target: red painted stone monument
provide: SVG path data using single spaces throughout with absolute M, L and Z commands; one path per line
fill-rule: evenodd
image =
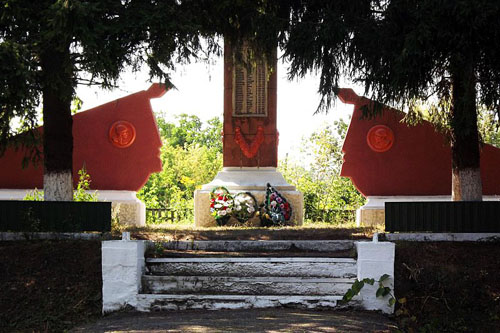
M 400 121 L 405 117 L 403 112 L 385 106 L 380 115 L 371 119 L 362 119 L 362 107 L 369 107 L 373 101 L 355 94 L 352 89 L 340 89 L 339 96 L 342 102 L 355 105 L 351 122 L 343 145 L 344 161 L 340 176 L 349 177 L 358 190 L 369 200 L 362 210 L 359 218 L 367 224 L 383 222 L 383 205 L 385 201 L 408 201 L 417 200 L 434 201 L 451 199 L 451 154 L 450 147 L 443 135 L 439 134 L 429 122 L 425 121 L 416 126 L 409 126 Z M 500 149 L 490 145 L 484 144 L 481 149 L 481 173 L 485 200 L 496 199 L 500 194 L 500 177 L 498 177 L 498 168 L 500 164 Z
M 282 192 L 294 208 L 291 220 L 295 224 L 302 224 L 303 215 L 303 203 L 302 194 L 284 180 L 283 176 L 276 170 L 278 158 L 277 103 L 277 88 L 276 59 L 271 74 L 264 60 L 258 61 L 252 65 L 246 65 L 238 62 L 230 46 L 226 44 L 224 56 L 224 114 L 223 137 L 223 168 L 212 182 L 203 186 L 201 190 L 195 191 L 195 223 L 199 226 L 208 226 L 215 225 L 215 220 L 209 215 L 209 193 L 214 187 L 223 186 L 235 193 L 249 191 L 261 202 L 265 198 L 266 184 L 269 183 Z
M 277 167 L 278 138 L 277 123 L 277 80 L 276 69 L 269 76 L 267 65 L 262 61 L 249 70 L 243 64 L 237 64 L 230 47 L 226 44 L 224 58 L 224 94 L 223 165 L 225 167 Z
M 100 199 L 104 200 L 125 202 L 132 201 L 138 204 L 135 194 L 145 184 L 152 173 L 161 171 L 160 148 L 162 144 L 149 99 L 163 96 L 166 92 L 165 88 L 158 84 L 154 84 L 147 90 L 138 92 L 74 115 L 73 120 L 74 151 L 73 156 L 73 167 L 74 185 L 78 183 L 78 171 L 83 165 L 91 176 L 91 188 L 98 190 Z M 35 167 L 31 165 L 24 169 L 20 168 L 24 152 L 9 149 L 0 160 L 0 189 L 0 198 L 7 199 L 18 199 L 23 197 L 26 190 L 43 187 L 43 163 Z M 133 208 L 122 206 L 122 210 Z M 16 189 L 22 189 L 22 191 L 12 191 Z M 39 130 L 44 131 L 42 126 Z

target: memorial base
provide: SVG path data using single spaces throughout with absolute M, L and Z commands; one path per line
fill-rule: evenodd
M 281 174 L 274 168 L 252 168 L 250 167 L 240 168 L 227 167 L 218 173 L 214 180 L 208 184 L 203 185 L 202 189 L 195 191 L 194 198 L 194 207 L 195 223 L 196 227 L 211 227 L 216 226 L 216 222 L 210 213 L 210 193 L 213 188 L 222 186 L 228 189 L 232 195 L 241 192 L 249 192 L 254 196 L 260 205 L 265 199 L 267 182 L 272 185 L 276 190 L 282 194 L 291 205 L 293 210 L 291 219 L 287 223 L 290 225 L 302 225 L 303 221 L 303 196 L 301 192 L 297 191 L 295 187 L 287 183 Z M 254 217 L 245 223 L 245 226 L 260 226 L 260 220 L 258 217 Z M 234 226 L 241 225 L 235 219 L 231 219 L 227 225 Z
M 376 209 L 361 207 L 356 212 L 356 218 L 357 226 L 384 226 L 385 222 L 385 212 L 384 208 Z
M 116 221 L 119 225 L 143 227 L 146 223 L 146 205 L 136 197 L 136 192 L 132 191 L 98 191 L 98 201 L 112 201 L 112 219 Z

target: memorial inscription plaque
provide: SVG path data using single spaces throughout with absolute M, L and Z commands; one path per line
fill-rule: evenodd
M 267 66 L 265 62 L 261 60 L 254 64 L 247 65 L 243 64 L 236 64 L 233 71 L 233 83 L 232 81 L 233 93 L 232 99 L 233 101 L 233 117 L 266 117 L 268 112 L 267 109 Z

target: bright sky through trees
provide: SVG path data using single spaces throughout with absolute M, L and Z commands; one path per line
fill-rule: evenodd
M 330 123 L 339 118 L 346 119 L 352 112 L 352 106 L 343 104 L 339 99 L 336 104 L 327 115 L 323 114 L 313 115 L 321 97 L 316 93 L 319 81 L 317 77 L 310 75 L 298 81 L 288 81 L 286 77 L 286 67 L 279 62 L 278 67 L 278 130 L 280 134 L 279 149 L 279 157 L 283 159 L 288 152 L 291 156 L 299 146 L 302 137 L 308 135 L 326 123 Z M 167 92 L 162 98 L 151 100 L 154 111 L 163 113 L 168 120 L 173 120 L 173 116 L 182 113 L 195 114 L 204 122 L 214 117 L 222 118 L 223 110 L 223 59 L 214 59 L 210 65 L 205 63 L 194 63 L 183 66 L 178 66 L 178 71 L 172 75 L 172 80 L 178 89 Z M 123 75 L 118 88 L 112 91 L 106 91 L 93 87 L 80 86 L 77 91 L 78 97 L 83 100 L 83 110 L 88 109 L 149 87 L 147 70 L 136 75 L 129 72 Z M 353 87 L 359 95 L 363 91 L 351 84 L 346 84 L 345 87 Z

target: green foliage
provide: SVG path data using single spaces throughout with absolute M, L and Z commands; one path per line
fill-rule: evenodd
M 373 285 L 378 282 L 378 287 L 375 293 L 376 297 L 385 297 L 390 294 L 388 301 L 389 306 L 393 306 L 396 302 L 395 298 L 390 287 L 385 286 L 384 282 L 388 280 L 390 276 L 387 274 L 383 274 L 377 282 L 374 278 L 365 278 L 361 280 L 356 279 L 351 287 L 346 292 L 343 297 L 342 302 L 346 303 L 352 300 L 352 298 L 359 294 L 365 285 L 366 284 Z M 402 304 L 405 301 L 401 300 L 401 301 Z
M 171 146 L 184 148 L 184 147 L 192 145 L 204 146 L 210 148 L 216 149 L 218 151 L 222 151 L 222 142 L 221 137 L 222 127 L 222 123 L 218 117 L 208 120 L 206 127 L 204 126 L 201 120 L 195 115 L 181 114 L 176 117 L 176 124 L 167 122 L 161 115 L 157 117 L 157 121 L 161 137 L 164 138 L 166 144 Z
M 205 127 L 197 116 L 189 116 L 184 114 L 177 117 L 178 124 L 170 123 L 159 117 L 157 120 L 163 143 L 160 155 L 163 167 L 161 172 L 151 175 L 147 183 L 138 193 L 138 198 L 145 202 L 147 208 L 170 208 L 191 220 L 193 216 L 193 197 L 194 191 L 212 180 L 222 167 L 222 146 L 220 140 L 220 133 L 222 129 L 222 124 L 218 118 L 210 119 Z M 215 138 L 211 137 L 216 134 Z
M 499 94 L 497 77 L 500 71 L 500 51 L 488 41 L 496 40 L 500 28 L 494 23 L 500 12 L 500 4 L 485 0 L 475 1 L 404 1 L 400 0 L 384 1 L 351 0 L 324 2 L 316 0 L 308 0 L 299 2 L 292 2 L 267 15 L 276 15 L 275 20 L 283 23 L 280 28 L 284 30 L 280 44 L 285 51 L 285 58 L 291 61 L 290 77 L 304 76 L 308 71 L 314 72 L 319 70 L 321 77 L 319 91 L 326 98 L 325 105 L 329 105 L 338 88 L 342 74 L 365 85 L 366 93 L 372 92 L 377 100 L 390 104 L 409 105 L 415 100 L 426 100 L 432 95 L 442 98 L 450 95 L 452 74 L 472 64 L 478 89 L 477 100 L 489 107 L 498 105 Z
M 437 103 L 425 103 L 421 101 L 415 101 L 404 119 L 407 124 L 416 125 L 420 123 L 424 120 L 429 121 L 435 128 L 439 132 L 445 135 L 445 138 L 449 138 L 451 134 L 450 114 L 442 111 L 445 110 L 449 111 L 451 107 L 451 101 L 442 101 L 442 100 Z M 483 105 L 478 105 L 477 107 L 478 117 L 477 124 L 481 142 L 499 147 L 500 147 L 500 124 L 498 121 L 498 116 L 495 110 L 492 110 Z
M 480 107 L 478 115 L 478 129 L 481 136 L 482 142 L 496 146 L 498 148 L 500 148 L 500 128 L 498 120 L 498 115 L 490 110 L 488 110 L 484 107 Z
M 74 114 L 78 113 L 81 109 L 83 105 L 83 101 L 77 96 L 76 95 L 72 101 L 71 106 L 71 113 Z
M 314 133 L 309 137 L 302 140 L 302 149 L 297 155 L 280 162 L 279 168 L 288 182 L 296 186 L 298 190 L 304 194 L 305 217 L 314 220 L 334 219 L 338 222 L 345 222 L 346 217 L 342 212 L 346 210 L 355 210 L 364 204 L 365 199 L 354 187 L 350 179 L 339 176 L 342 163 L 342 157 L 341 146 L 347 131 L 347 125 L 343 120 L 335 121 L 333 126 L 327 126 Z M 323 211 L 332 211 L 332 216 L 324 216 Z M 297 161 L 308 161 L 310 165 L 302 165 Z M 353 214 L 350 218 L 354 218 Z
M 73 200 L 77 201 L 98 202 L 98 192 L 96 191 L 93 193 L 87 193 L 90 189 L 91 177 L 87 172 L 85 166 L 84 166 L 78 171 L 79 179 L 77 186 L 77 188 L 74 192 Z
M 44 201 L 44 197 L 43 190 L 39 190 L 36 188 L 32 191 L 28 191 L 23 200 L 30 201 Z

